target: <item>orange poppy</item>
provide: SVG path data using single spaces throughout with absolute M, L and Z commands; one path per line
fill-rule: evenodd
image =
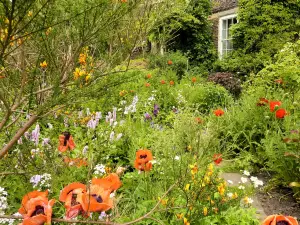
M 152 76 L 151 74 L 147 74 L 146 78 L 150 79 Z
M 220 116 L 224 115 L 224 111 L 222 109 L 218 109 L 214 111 L 214 114 L 219 117 Z
M 59 144 L 58 149 L 60 152 L 64 152 L 68 150 L 68 149 L 73 150 L 75 148 L 75 144 L 73 138 L 69 132 L 63 132 L 62 135 L 59 135 Z
M 70 166 L 74 166 L 73 165 L 78 167 L 78 168 L 82 166 L 87 166 L 88 164 L 86 160 L 79 158 L 72 159 L 68 157 L 65 157 L 63 158 L 65 163 Z
M 168 60 L 167 64 L 170 65 L 172 65 L 174 63 L 170 60 Z
M 172 87 L 175 83 L 172 79 L 169 83 Z
M 166 84 L 165 80 L 161 80 L 160 83 L 162 84 Z
M 279 84 L 283 84 L 283 80 L 281 79 L 277 79 L 276 78 L 275 83 Z
M 282 119 L 287 115 L 288 115 L 287 111 L 284 109 L 278 109 L 275 114 L 276 118 L 278 119 Z
M 298 224 L 297 220 L 293 217 L 289 216 L 277 215 L 270 215 L 272 216 L 268 216 L 263 222 L 262 225 L 275 225 L 279 224 L 286 225 L 298 225 Z
M 83 195 L 82 201 L 83 199 L 83 210 L 89 214 L 91 212 L 99 212 L 106 211 L 112 208 L 113 206 L 113 202 L 111 198 L 110 199 L 111 190 L 107 190 L 103 187 L 100 185 L 96 184 L 92 184 L 89 189 L 87 194 Z
M 198 124 L 202 124 L 203 122 L 203 121 L 200 117 L 196 117 L 195 120 Z
M 265 98 L 260 98 L 258 104 L 257 102 L 257 106 L 264 106 L 270 102 Z
M 195 78 L 197 77 L 192 77 L 191 81 L 193 82 L 191 83 L 195 83 L 197 79 Z
M 44 192 L 37 191 L 33 191 L 25 195 L 22 200 L 22 204 L 19 210 L 20 215 L 21 213 L 24 219 L 22 224 L 25 225 L 42 225 L 45 223 L 49 224 L 51 223 L 52 211 L 52 206 L 54 205 L 55 201 L 54 199 L 48 200 L 47 195 L 48 195 L 48 191 Z
M 108 177 L 102 178 L 93 178 L 92 181 L 92 185 L 97 185 L 101 186 L 106 190 L 110 190 L 112 192 L 118 189 L 119 189 L 122 184 L 119 178 L 119 177 L 116 173 L 112 173 L 107 176 Z
M 152 85 L 149 83 L 145 83 L 146 88 L 147 87 L 150 87 Z
M 146 150 L 138 150 L 136 153 L 136 158 L 134 163 L 134 167 L 139 170 L 142 171 L 147 171 L 151 170 L 152 166 L 151 160 L 153 160 L 153 158 L 152 154 L 150 150 L 144 149 Z
M 83 184 L 78 182 L 75 182 L 68 185 L 62 190 L 60 195 L 59 200 L 65 203 L 64 205 L 66 209 L 66 219 L 70 219 L 75 217 L 79 215 L 80 213 L 84 216 L 84 210 L 82 209 L 87 207 L 83 207 L 83 198 L 86 193 L 86 185 Z
M 281 102 L 279 101 L 270 101 L 269 103 L 270 107 L 270 111 L 273 112 L 274 112 L 275 108 L 275 107 L 279 107 L 281 104 Z

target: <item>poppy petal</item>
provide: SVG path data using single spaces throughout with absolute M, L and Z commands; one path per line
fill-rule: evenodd
M 63 188 L 63 190 L 61 192 L 59 199 L 60 201 L 65 202 L 69 193 L 74 190 L 77 189 L 84 189 L 82 190 L 86 191 L 86 185 L 83 184 L 78 182 L 73 182 L 75 183 L 72 183 Z

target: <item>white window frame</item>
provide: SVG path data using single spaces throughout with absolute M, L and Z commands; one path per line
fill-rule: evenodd
M 218 39 L 218 50 L 220 58 L 224 57 L 223 56 L 222 39 L 223 21 L 224 20 L 229 20 L 227 19 L 237 18 L 237 14 L 232 14 L 224 16 L 223 16 L 219 18 L 219 23 L 218 30 L 219 28 L 218 34 L 219 32 Z

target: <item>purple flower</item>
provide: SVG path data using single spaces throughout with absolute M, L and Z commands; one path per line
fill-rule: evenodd
M 89 120 L 87 124 L 87 127 L 93 129 L 95 129 L 97 125 L 97 121 L 92 118 L 92 119 Z
M 120 138 L 124 135 L 121 133 L 119 133 L 116 138 L 116 140 L 122 139 Z
M 50 143 L 50 139 L 48 138 L 43 138 L 42 145 L 43 146 L 47 146 L 45 145 L 50 146 L 49 141 Z
M 35 145 L 38 145 L 39 138 L 40 132 L 40 128 L 38 124 L 37 124 L 35 128 L 32 132 L 31 137 L 31 141 L 35 142 Z
M 24 135 L 27 140 L 30 139 L 30 135 L 31 136 L 29 132 L 27 130 L 24 134 Z
M 37 186 L 38 184 L 41 180 L 41 175 L 35 175 L 31 177 L 30 182 L 31 184 L 32 182 L 33 187 Z
M 159 106 L 156 104 L 154 104 L 154 108 L 153 112 L 154 116 L 157 116 L 159 112 Z
M 111 142 L 112 141 L 114 140 L 114 135 L 115 135 L 114 131 L 112 131 L 109 138 Z
M 96 116 L 95 119 L 98 120 L 102 119 L 102 113 L 100 112 L 96 112 Z
M 113 115 L 112 113 L 113 119 L 113 121 L 117 121 L 116 120 L 117 113 L 116 115 L 117 111 L 117 108 L 115 106 L 113 109 Z
M 149 113 L 145 113 L 144 116 L 145 117 L 145 121 L 150 120 L 152 120 L 152 118 L 150 114 Z
M 297 134 L 300 132 L 297 130 L 291 130 L 290 133 L 294 134 L 292 133 Z

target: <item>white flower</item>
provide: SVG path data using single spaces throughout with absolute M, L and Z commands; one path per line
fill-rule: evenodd
M 180 161 L 180 157 L 179 156 L 175 156 L 174 159 L 178 161 L 179 159 Z
M 110 194 L 110 198 L 114 198 L 115 197 L 115 193 L 114 192 Z
M 242 190 L 246 189 L 244 188 L 246 187 L 241 185 L 237 188 Z
M 94 174 L 97 175 L 102 175 L 106 173 L 105 169 L 105 165 L 101 164 L 99 164 L 95 166 L 94 171 L 95 171 Z
M 154 160 L 148 161 L 150 162 L 154 165 L 155 163 L 156 165 L 157 161 L 153 159 Z
M 233 181 L 229 180 L 226 181 L 230 184 L 233 184 Z
M 250 172 L 246 170 L 244 170 L 243 174 L 247 176 L 250 176 Z
M 248 179 L 243 177 L 241 177 L 242 184 L 243 183 L 249 182 L 248 181 Z
M 254 182 L 258 180 L 258 178 L 253 176 L 251 176 L 250 179 L 253 183 Z
M 254 187 L 257 188 L 259 186 L 263 186 L 263 181 L 259 180 L 255 180 L 254 183 Z
M 226 195 L 230 198 L 232 198 L 233 194 L 234 193 L 229 193 Z

